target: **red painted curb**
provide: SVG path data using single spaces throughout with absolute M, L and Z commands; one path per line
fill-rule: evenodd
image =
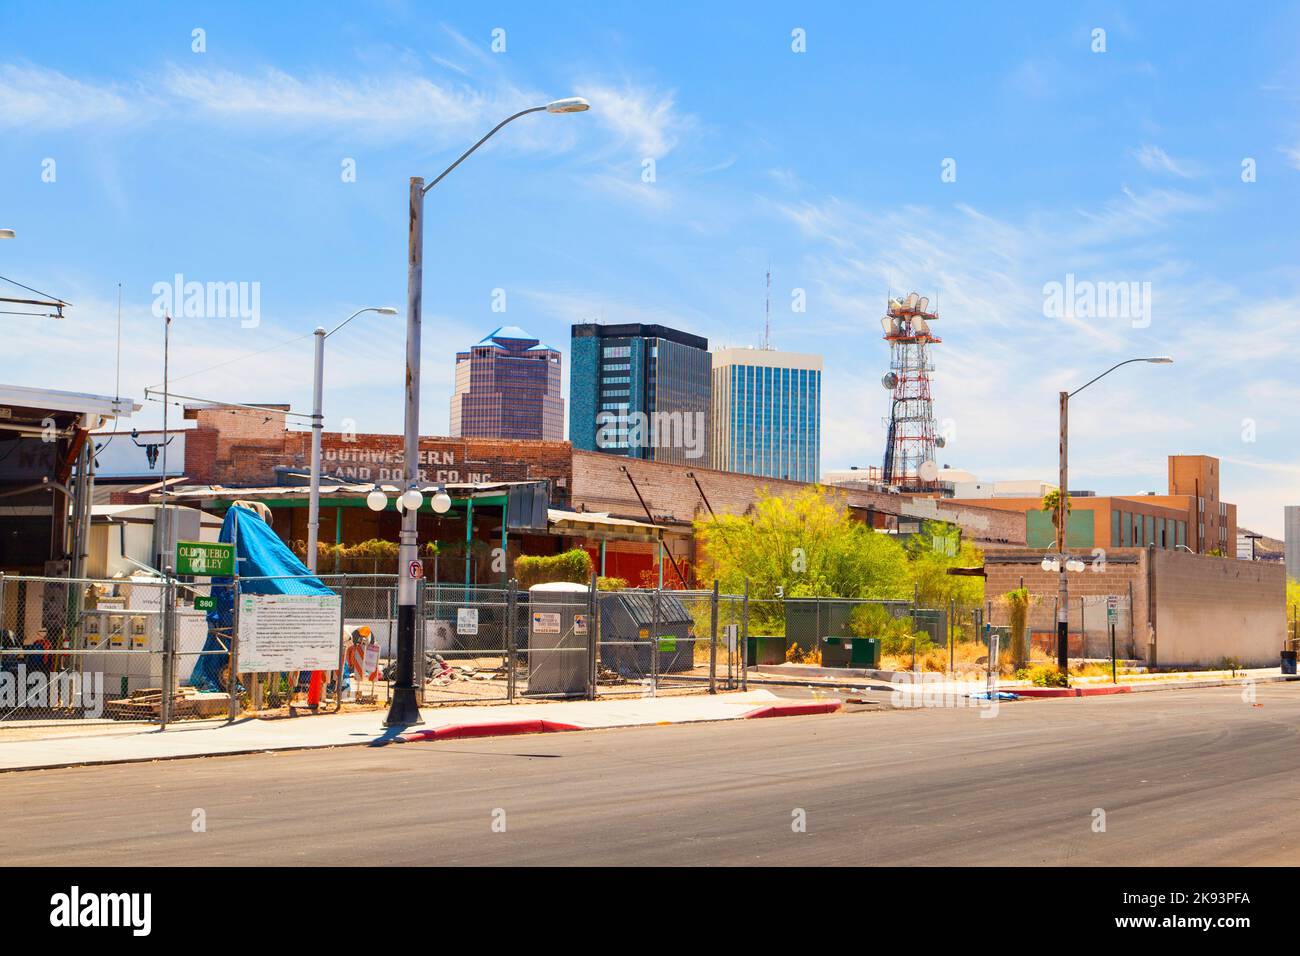
M 840 710 L 843 705 L 840 700 L 830 701 L 806 704 L 779 704 L 762 707 L 742 715 L 746 719 L 833 713 Z
M 1054 698 L 1096 696 L 1127 693 L 1131 692 L 1132 688 L 1126 685 L 1110 686 L 1062 688 L 1038 688 L 1012 689 L 1008 691 L 1022 697 Z
M 454 725 L 427 730 L 413 731 L 398 736 L 395 741 L 406 742 L 416 742 L 447 739 L 502 736 L 524 734 L 581 730 L 580 726 L 540 719 L 519 720 Z

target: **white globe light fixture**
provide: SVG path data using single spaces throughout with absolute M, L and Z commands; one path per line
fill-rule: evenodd
M 406 509 L 417 510 L 423 505 L 423 495 L 419 490 L 412 488 L 404 492 L 400 500 Z
M 452 501 L 451 497 L 444 491 L 439 491 L 431 498 L 431 507 L 434 512 L 440 514 L 444 514 L 451 509 Z
M 387 497 L 383 491 L 376 488 L 368 493 L 366 500 L 367 507 L 371 510 L 377 512 L 383 511 L 387 507 L 388 501 Z
M 1040 563 L 1040 568 L 1044 571 L 1049 573 L 1052 569 L 1052 562 L 1051 557 L 1045 556 Z

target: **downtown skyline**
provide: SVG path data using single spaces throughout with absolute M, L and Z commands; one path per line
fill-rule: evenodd
M 588 24 L 579 10 L 543 15 L 521 5 L 468 15 L 390 4 L 332 5 L 309 22 L 244 5 L 178 13 L 159 7 L 118 29 L 112 49 L 94 39 L 108 12 L 76 10 L 80 29 L 64 36 L 53 27 L 68 8 L 0 6 L 11 29 L 0 34 L 0 224 L 18 235 L 0 242 L 0 274 L 72 302 L 63 320 L 3 317 L 8 348 L 29 358 L 4 376 L 9 383 L 114 393 L 117 283 L 123 283 L 121 393 L 137 398 L 162 379 L 158 282 L 246 283 L 258 293 L 258 320 L 180 317 L 172 326 L 172 389 L 213 399 L 310 405 L 311 329 L 336 323 L 357 307 L 403 303 L 406 177 L 432 174 L 512 110 L 572 93 L 592 100 L 591 113 L 559 123 L 543 116 L 515 124 L 427 198 L 423 432 L 445 429 L 455 353 L 499 325 L 518 325 L 561 348 L 568 396 L 568 327 L 575 322 L 655 322 L 707 337 L 714 347 L 755 345 L 763 335 L 764 273 L 772 267 L 772 344 L 783 350 L 824 354 L 822 469 L 881 463 L 888 349 L 878 330 L 887 295 L 915 289 L 936 299 L 944 342 L 934 349 L 935 416 L 953 435 L 941 460 L 991 480 L 1054 476 L 1056 396 L 1130 354 L 1173 354 L 1171 370 L 1118 375 L 1071 410 L 1071 484 L 1105 493 L 1161 487 L 1167 453 L 1216 454 L 1243 525 L 1278 536 L 1300 472 L 1294 448 L 1300 393 L 1289 372 L 1300 346 L 1300 251 L 1289 212 L 1300 197 L 1300 61 L 1286 42 L 1300 24 L 1293 7 L 1264 6 L 1269 28 L 1227 35 L 1206 15 L 1169 3 L 1127 13 L 1103 3 L 1068 12 L 1018 11 L 1019 35 L 967 11 L 809 14 L 781 4 L 649 18 L 627 6 Z M 363 432 L 397 432 L 401 425 L 402 319 L 369 317 L 341 334 L 326 362 L 326 427 L 347 416 Z M 1082 284 L 1150 283 L 1141 316 L 1053 315 L 1048 288 Z M 161 409 L 147 402 L 137 426 L 157 426 Z M 1094 29 L 1105 28 L 1105 52 L 1092 51 Z M 805 30 L 805 53 L 792 50 L 793 30 Z

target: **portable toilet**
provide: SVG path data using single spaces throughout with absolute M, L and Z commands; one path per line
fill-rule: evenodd
M 551 582 L 532 586 L 529 590 L 528 667 L 528 684 L 524 696 L 583 697 L 587 694 L 591 664 L 590 587 L 570 582 Z

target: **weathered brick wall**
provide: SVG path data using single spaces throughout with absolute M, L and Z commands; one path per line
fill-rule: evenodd
M 643 519 L 644 513 L 626 474 L 619 469 L 626 467 L 654 517 L 671 522 L 689 522 L 708 512 L 690 473 L 694 473 L 715 513 L 741 514 L 751 507 L 762 488 L 774 495 L 796 494 L 809 486 L 802 483 L 636 459 L 575 449 L 573 453 L 573 500 L 575 507 Z M 971 507 L 950 507 L 940 500 L 916 498 L 848 488 L 838 489 L 851 506 L 894 515 L 900 512 L 958 522 L 977 542 L 991 542 L 1014 545 L 1024 543 L 1024 516 Z
M 1090 555 L 1081 555 L 1086 570 L 1068 573 L 1070 656 L 1105 657 L 1109 655 L 1109 637 L 1105 607 L 1107 596 L 1119 596 L 1121 608 L 1116 626 L 1117 653 L 1120 657 L 1146 659 L 1148 600 L 1146 554 L 1143 549 L 1107 549 L 1104 564 Z M 985 591 L 989 622 L 996 625 L 1009 624 L 1009 610 L 1002 596 L 1023 584 L 1033 596 L 1028 622 L 1034 645 L 1054 654 L 1060 573 L 1041 569 L 1042 551 L 1012 550 L 987 553 Z
M 307 471 L 310 467 L 311 435 L 306 431 L 285 431 L 281 416 L 199 414 L 199 427 L 187 433 L 186 475 L 191 483 L 219 484 L 229 487 L 253 487 L 276 484 L 276 466 L 289 466 Z M 566 501 L 572 468 L 569 443 L 476 438 L 429 437 L 420 438 L 420 475 L 424 481 L 477 482 L 549 479 L 553 487 L 553 499 L 562 504 Z M 359 482 L 392 482 L 403 477 L 403 438 L 398 435 L 326 433 L 322 436 L 322 472 Z

